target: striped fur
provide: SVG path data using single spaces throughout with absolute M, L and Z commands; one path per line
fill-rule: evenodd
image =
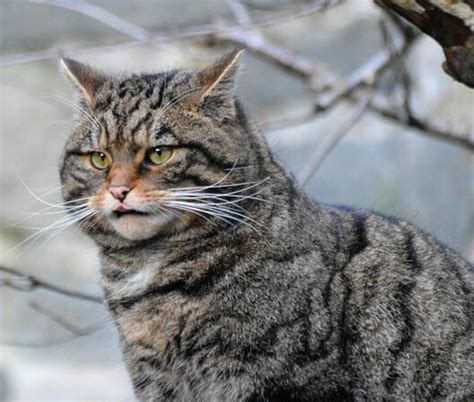
M 106 303 L 117 325 L 125 360 L 138 399 L 145 401 L 181 400 L 192 401 L 390 401 L 474 400 L 472 265 L 411 224 L 372 213 L 318 204 L 309 199 L 286 170 L 276 161 L 233 94 L 237 54 L 233 53 L 202 72 L 176 71 L 147 75 L 107 78 L 75 62 L 66 61 L 66 67 L 85 96 L 82 106 L 93 118 L 83 117 L 67 143 L 60 168 L 66 201 L 87 196 L 100 213 L 79 223 L 99 246 Z M 156 206 L 185 187 L 195 203 L 213 194 L 216 209 L 199 214 L 194 210 L 176 211 L 168 220 L 156 223 L 151 216 L 132 218 L 121 236 L 114 228 L 99 201 L 106 196 L 112 171 L 133 186 L 128 198 Z M 160 145 L 174 146 L 175 154 L 164 166 L 151 168 L 144 161 L 145 150 Z M 95 171 L 86 161 L 89 151 L 108 151 L 113 158 L 111 171 Z M 233 218 L 222 219 L 215 214 L 227 205 Z

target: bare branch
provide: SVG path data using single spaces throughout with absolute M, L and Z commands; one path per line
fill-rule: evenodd
M 73 290 L 66 289 L 28 274 L 23 273 L 14 269 L 8 267 L 0 266 L 0 271 L 12 275 L 14 278 L 4 278 L 0 279 L 0 286 L 5 286 L 19 291 L 30 292 L 40 288 L 69 297 L 102 304 L 103 301 L 101 297 L 91 295 Z
M 279 66 L 288 72 L 302 79 L 309 85 L 312 90 L 321 90 L 326 89 L 336 83 L 336 76 L 330 71 L 328 67 L 320 63 L 315 62 L 305 57 L 280 46 L 273 44 L 266 40 L 262 34 L 256 30 L 249 31 L 233 29 L 229 30 L 224 28 L 219 36 L 221 38 L 244 47 L 265 58 L 269 61 Z M 241 25 L 244 28 L 250 25 L 252 21 L 247 9 L 240 1 L 234 0 L 229 0 L 228 3 L 237 20 Z M 333 3 L 338 5 L 338 2 Z
M 22 0 L 23 2 L 41 5 L 51 6 L 70 10 L 87 16 L 129 37 L 142 41 L 150 39 L 151 35 L 151 32 L 120 17 L 101 7 L 84 0 L 77 0 L 73 1 L 63 0 Z
M 303 173 L 301 182 L 303 187 L 307 185 L 310 180 L 316 172 L 319 167 L 339 141 L 343 138 L 360 119 L 367 109 L 374 95 L 375 94 L 371 91 L 361 98 L 342 126 L 337 131 L 326 137 L 317 149 Z
M 32 301 L 27 304 L 31 309 L 43 315 L 60 326 L 65 329 L 72 334 L 78 336 L 82 336 L 87 335 L 97 330 L 99 327 L 95 326 L 91 326 L 86 328 L 81 328 L 71 323 L 63 317 L 57 313 L 37 303 L 37 302 Z
M 316 104 L 316 111 L 326 110 L 334 105 L 342 98 L 350 96 L 354 90 L 360 87 L 371 83 L 389 67 L 390 67 L 394 60 L 399 59 L 404 56 L 415 42 L 418 36 L 414 36 L 410 41 L 405 41 L 400 38 L 394 38 L 390 47 L 386 47 L 378 52 L 359 68 L 355 70 L 344 80 L 340 80 L 340 83 L 335 90 L 318 98 Z
M 251 16 L 248 12 L 247 8 L 241 1 L 237 0 L 228 0 L 227 3 L 240 25 L 243 26 L 250 25 L 252 22 Z M 256 31 L 256 35 L 260 35 L 260 33 Z
M 55 339 L 49 339 L 38 341 L 20 341 L 9 339 L 0 339 L 0 345 L 3 346 L 34 348 L 50 347 L 73 341 L 78 338 L 88 336 L 96 332 L 102 328 L 104 324 L 102 323 L 95 324 L 84 327 L 79 327 L 73 324 L 57 313 L 33 301 L 28 303 L 29 307 L 36 312 L 44 316 L 58 325 L 70 333 L 72 335 L 60 337 Z
M 56 339 L 52 339 L 39 341 L 20 341 L 9 339 L 4 339 L 0 338 L 0 346 L 12 347 L 31 348 L 38 348 L 51 347 L 59 345 L 65 343 L 73 341 L 79 337 L 81 337 L 77 335 L 69 335 L 69 336 Z M 91 331 L 90 334 L 91 334 L 95 331 Z M 83 336 L 90 335 L 87 334 Z
M 450 127 L 444 127 L 437 123 L 415 116 L 412 111 L 404 118 L 397 113 L 390 107 L 372 103 L 370 109 L 385 118 L 411 129 L 416 129 L 418 133 L 430 137 L 462 147 L 469 151 L 474 152 L 474 133 L 461 133 L 453 131 Z
M 203 40 L 224 40 L 244 46 L 295 76 L 305 81 L 312 90 L 319 91 L 323 89 L 332 88 L 331 90 L 319 96 L 314 107 L 314 114 L 332 107 L 341 99 L 358 100 L 353 91 L 372 82 L 396 61 L 400 61 L 415 41 L 418 35 L 395 19 L 395 24 L 399 29 L 404 39 L 394 38 L 391 45 L 381 50 L 366 63 L 344 79 L 331 71 L 325 66 L 285 48 L 268 42 L 257 29 L 272 25 L 288 20 L 302 17 L 324 9 L 332 5 L 340 4 L 341 0 L 313 2 L 295 12 L 276 18 L 265 18 L 252 25 L 249 13 L 241 1 L 231 0 L 229 4 L 239 22 L 238 26 L 209 24 L 192 27 L 180 32 L 167 32 L 150 34 L 148 39 L 141 41 L 132 41 L 81 49 L 71 49 L 66 53 L 79 54 L 138 45 L 145 43 L 161 43 L 174 40 L 186 39 Z M 457 133 L 416 117 L 412 112 L 403 117 L 393 110 L 376 105 L 370 104 L 369 108 L 380 115 L 405 126 L 416 129 L 424 134 L 462 146 L 472 151 L 474 141 L 463 133 Z M 145 36 L 143 28 L 135 26 L 138 30 L 127 30 L 127 24 L 121 25 L 125 20 L 111 14 L 97 6 L 88 7 L 89 3 L 81 1 L 74 7 L 68 2 L 66 7 L 86 14 L 133 37 Z M 54 58 L 64 54 L 66 49 L 54 48 L 42 51 L 30 52 L 0 57 L 0 66 Z M 63 0 L 25 0 L 31 2 L 61 6 L 67 3 Z M 312 115 L 304 115 L 301 120 L 311 120 Z M 300 123 L 301 119 L 293 119 L 294 124 Z M 406 94 L 406 107 L 410 96 Z
M 417 1 L 375 0 L 377 4 L 389 9 L 411 22 L 425 33 L 435 39 L 442 47 L 447 61 L 443 65 L 445 72 L 455 79 L 469 87 L 474 88 L 474 25 L 472 24 L 473 4 L 471 0 L 446 1 L 441 2 L 432 0 Z
M 390 68 L 402 65 L 401 73 L 402 83 L 405 88 L 405 96 L 404 103 L 405 117 L 391 107 L 370 102 L 368 108 L 373 112 L 396 123 L 411 129 L 415 129 L 418 133 L 462 147 L 470 151 L 474 151 L 474 134 L 453 131 L 451 127 L 443 127 L 439 124 L 416 116 L 410 106 L 411 87 L 409 77 L 404 69 L 404 57 L 415 42 L 419 35 L 397 25 L 400 31 L 405 39 L 395 38 L 386 38 L 390 43 L 360 67 L 352 72 L 345 80 L 340 76 L 334 89 L 318 97 L 313 111 L 296 118 L 286 119 L 270 125 L 271 130 L 292 125 L 302 124 L 313 119 L 322 111 L 327 110 L 343 99 L 359 102 L 359 97 L 353 92 L 363 86 L 369 84 Z
M 29 348 L 38 348 L 51 347 L 66 343 L 71 342 L 79 338 L 91 335 L 101 329 L 103 325 L 96 325 L 81 329 L 82 333 L 78 334 L 73 334 L 66 336 L 54 339 L 49 339 L 37 341 L 20 341 L 9 339 L 0 339 L 0 346 L 14 347 Z
M 156 32 L 152 33 L 148 39 L 139 41 L 135 40 L 82 48 L 61 48 L 55 47 L 43 50 L 25 52 L 7 55 L 0 57 L 0 66 L 6 66 L 26 63 L 36 61 L 52 59 L 61 57 L 65 54 L 73 56 L 90 53 L 101 52 L 108 50 L 126 48 L 150 43 L 157 44 L 181 40 L 206 40 L 211 36 L 220 37 L 218 35 L 229 34 L 233 31 L 247 31 L 261 28 L 308 16 L 318 12 L 328 7 L 341 2 L 343 0 L 334 0 L 328 1 L 314 2 L 295 11 L 292 11 L 278 17 L 268 18 L 263 18 L 255 23 L 244 27 L 238 26 L 229 26 L 224 29 L 214 24 L 209 24 L 199 25 L 177 31 L 173 31 Z
M 390 106 L 378 103 L 373 100 L 368 107 L 370 111 L 399 125 L 408 129 L 414 130 L 418 134 L 436 139 L 456 146 L 460 146 L 470 152 L 474 152 L 474 134 L 465 133 L 453 131 L 451 127 L 444 127 L 438 123 L 436 123 L 412 115 L 404 117 Z M 273 131 L 285 128 L 298 126 L 314 120 L 319 115 L 313 110 L 298 116 L 269 121 L 262 123 L 267 131 Z M 359 97 L 354 95 L 349 98 L 350 101 L 355 101 Z

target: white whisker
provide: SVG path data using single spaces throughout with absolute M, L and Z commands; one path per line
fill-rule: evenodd
M 25 188 L 30 195 L 37 201 L 52 208 L 64 209 L 68 210 L 70 209 L 74 209 L 78 206 L 68 206 L 68 204 L 74 203 L 80 201 L 88 199 L 90 199 L 90 197 L 85 197 L 72 200 L 68 201 L 58 204 L 54 204 L 45 200 L 33 192 L 19 176 L 18 178 L 21 183 Z
M 96 117 L 95 117 L 90 113 L 85 110 L 78 105 L 69 100 L 58 95 L 53 93 L 48 93 L 47 92 L 43 93 L 44 98 L 45 97 L 62 103 L 70 107 L 88 119 L 88 120 L 96 129 L 100 129 L 100 124 Z
M 171 204 L 167 204 L 167 207 L 191 212 L 202 218 L 208 222 L 214 225 L 217 224 L 210 219 L 210 218 L 203 214 L 205 214 L 206 213 L 224 221 L 228 224 L 234 227 L 236 225 L 232 223 L 233 222 L 227 220 L 219 215 L 215 214 L 210 214 L 206 211 L 201 209 L 202 208 L 195 207 L 196 204 L 187 205 L 170 203 Z
M 192 89 L 184 92 L 176 96 L 171 99 L 164 105 L 160 108 L 158 113 L 155 119 L 158 120 L 170 109 L 179 102 L 186 97 L 198 91 L 200 89 L 198 88 L 194 88 Z
M 63 216 L 51 224 L 45 227 L 43 227 L 39 230 L 26 238 L 12 248 L 11 251 L 18 249 L 27 243 L 29 248 L 35 243 L 45 234 L 49 231 L 54 230 L 59 232 L 65 229 L 82 220 L 94 215 L 99 212 L 88 207 L 74 212 L 72 212 L 67 215 Z
M 212 205 L 204 203 L 200 203 L 180 201 L 165 201 L 164 203 L 168 206 L 185 208 L 212 216 L 223 220 L 229 224 L 236 226 L 230 221 L 233 221 L 247 225 L 253 229 L 258 232 L 258 230 L 248 223 L 251 222 L 259 226 L 264 227 L 260 223 L 246 215 L 229 208 L 224 207 L 217 204 L 216 205 Z
M 179 187 L 181 188 L 167 190 L 170 192 L 183 190 L 191 192 L 205 191 L 205 190 L 213 188 L 224 188 L 239 187 L 243 186 L 248 185 L 249 187 L 239 190 L 235 190 L 237 191 L 233 193 L 242 192 L 262 184 L 271 177 L 265 177 L 267 178 L 257 181 L 253 181 L 234 183 L 218 185 L 214 184 L 207 186 Z

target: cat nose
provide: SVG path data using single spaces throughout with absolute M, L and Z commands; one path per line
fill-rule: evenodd
M 111 186 L 110 185 L 109 190 L 112 196 L 116 199 L 122 202 L 130 191 L 129 187 L 124 185 L 120 185 L 118 186 Z

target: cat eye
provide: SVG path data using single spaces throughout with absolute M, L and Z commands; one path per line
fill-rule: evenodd
M 105 153 L 101 152 L 93 152 L 90 156 L 90 160 L 93 166 L 99 170 L 103 170 L 108 168 L 110 164 L 110 159 Z
M 148 156 L 149 162 L 150 160 L 153 164 L 158 165 L 162 164 L 169 160 L 173 153 L 173 152 L 172 148 L 166 147 L 156 147 L 149 152 Z

